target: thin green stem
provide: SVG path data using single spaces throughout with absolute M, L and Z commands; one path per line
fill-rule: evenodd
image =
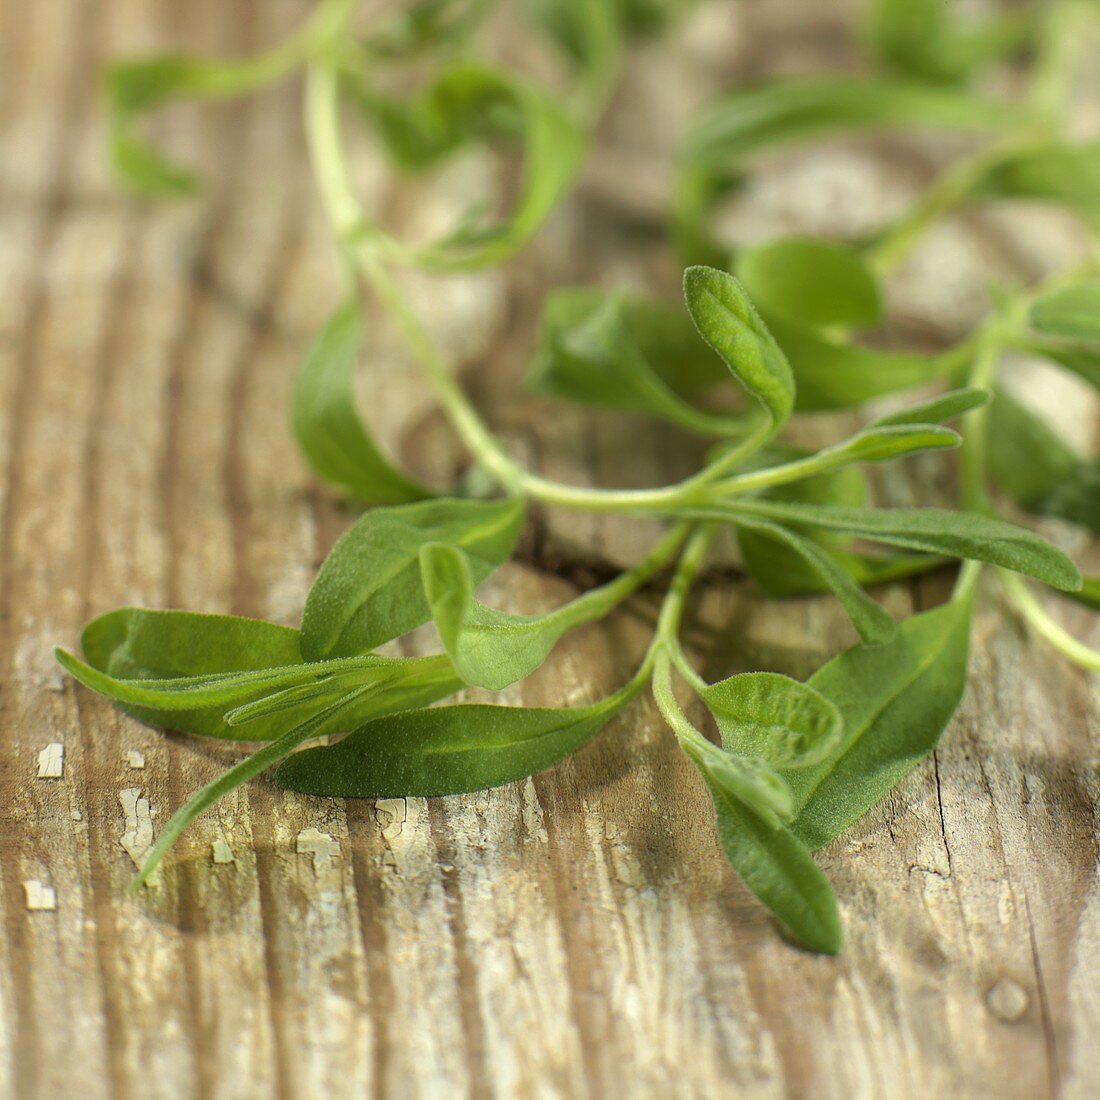
M 987 513 L 992 511 L 986 487 L 986 439 L 988 428 L 988 404 L 977 409 L 971 414 L 961 449 L 962 501 L 969 510 Z M 993 385 L 996 369 L 1005 339 L 1005 325 L 999 317 L 984 325 L 978 336 L 977 351 L 968 382 L 973 388 L 988 389 Z
M 1038 34 L 1038 47 L 1029 96 L 1029 104 L 1047 118 L 1051 128 L 1057 127 L 1064 116 L 1071 80 L 1075 73 L 1074 60 L 1080 48 L 1083 28 L 1096 18 L 1095 4 L 1063 1 L 1048 6 Z
M 703 694 L 710 685 L 706 681 L 692 665 L 678 636 L 675 639 L 666 639 L 666 647 L 677 670 L 697 694 Z
M 386 304 L 397 321 L 451 421 L 466 446 L 507 490 L 519 492 L 522 474 L 479 417 L 459 385 L 455 381 L 401 291 L 379 260 L 368 222 L 351 181 L 344 155 L 339 116 L 338 74 L 334 65 L 319 62 L 309 68 L 306 85 L 305 116 L 316 180 L 331 223 L 348 259 Z
M 572 625 L 580 625 L 604 616 L 607 612 L 635 592 L 673 557 L 690 533 L 692 524 L 685 522 L 674 525 L 638 563 L 606 584 L 591 590 L 562 608 L 562 616 Z
M 178 838 L 191 822 L 223 796 L 281 760 L 305 741 L 322 735 L 331 729 L 330 723 L 360 698 L 379 689 L 381 685 L 366 685 L 352 691 L 339 700 L 250 755 L 198 791 L 171 817 L 154 846 L 146 856 L 138 873 L 131 882 L 129 890 L 132 894 L 145 883 Z
M 1035 126 L 1029 114 L 1024 127 L 962 159 L 949 166 L 920 197 L 908 212 L 893 225 L 865 254 L 865 260 L 880 279 L 889 274 L 903 262 L 933 223 L 966 200 L 985 176 L 995 168 L 1014 159 L 1031 148 L 1041 148 L 1050 142 L 1049 129 Z
M 319 62 L 309 68 L 306 85 L 305 116 L 316 180 L 327 213 L 348 261 L 382 300 L 398 323 L 451 423 L 475 458 L 507 491 L 551 504 L 591 511 L 652 511 L 703 500 L 697 492 L 760 446 L 768 437 L 772 428 L 766 421 L 714 464 L 678 485 L 636 490 L 598 490 L 559 484 L 526 471 L 511 459 L 482 420 L 451 373 L 401 290 L 383 263 L 381 240 L 366 217 L 353 187 L 343 151 L 339 118 L 338 79 L 335 66 Z
M 714 524 L 702 524 L 692 533 L 685 546 L 660 613 L 656 631 L 657 639 L 662 642 L 678 636 L 687 596 L 702 566 L 716 530 Z
M 653 695 L 662 716 L 674 732 L 683 749 L 698 760 L 718 751 L 715 747 L 694 725 L 683 712 L 675 696 L 672 679 L 672 658 L 667 647 L 662 646 L 656 654 L 652 684 Z
M 1004 570 L 998 572 L 1012 602 L 1028 623 L 1047 641 L 1072 662 L 1087 670 L 1100 672 L 1100 650 L 1085 645 L 1054 620 L 1038 601 L 1024 581 L 1017 574 Z

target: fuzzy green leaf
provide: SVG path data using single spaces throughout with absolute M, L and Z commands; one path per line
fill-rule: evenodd
M 690 404 L 683 397 L 728 376 L 703 342 L 685 312 L 669 310 L 665 305 L 586 289 L 569 289 L 552 293 L 543 310 L 538 346 L 528 377 L 528 385 L 539 392 L 587 404 L 642 413 L 666 419 L 698 434 L 728 436 L 736 423 L 731 415 L 709 413 Z
M 736 272 L 749 295 L 763 312 L 781 315 L 796 323 L 811 326 L 844 325 L 863 327 L 876 325 L 881 321 L 883 310 L 881 295 L 875 276 L 855 253 L 840 245 L 818 239 L 793 237 L 778 240 L 744 250 L 738 254 Z
M 773 767 L 805 767 L 818 763 L 832 752 L 843 731 L 841 716 L 835 705 L 809 685 L 776 673 L 761 672 L 740 674 L 707 686 L 701 696 L 717 722 L 725 749 L 740 756 L 759 757 Z
M 410 250 L 408 257 L 416 265 L 436 271 L 470 270 L 499 263 L 519 249 L 539 227 L 573 181 L 583 153 L 584 134 L 547 91 L 505 70 L 471 60 L 453 61 L 418 98 L 384 96 L 368 83 L 353 85 L 363 109 L 374 120 L 392 156 L 410 169 L 431 166 L 471 141 L 495 138 L 519 139 L 523 146 L 523 169 L 517 197 L 510 213 L 501 221 L 468 216 L 454 230 L 433 244 Z
M 360 346 L 360 311 L 356 302 L 348 302 L 331 317 L 309 350 L 297 377 L 292 406 L 294 434 L 303 453 L 317 475 L 367 504 L 396 504 L 432 497 L 434 492 L 397 471 L 378 449 L 354 407 L 352 380 Z
M 367 685 L 386 692 L 382 702 L 371 697 L 369 714 L 386 713 L 433 702 L 457 691 L 463 685 L 446 656 L 406 659 L 371 656 L 208 675 L 183 675 L 166 678 L 130 678 L 110 674 L 59 649 L 54 654 L 65 669 L 86 686 L 113 700 L 131 715 L 148 724 L 211 737 L 246 740 L 267 740 L 278 736 L 314 712 L 334 694 Z
M 718 835 L 728 861 L 747 886 L 776 916 L 795 940 L 814 951 L 835 954 L 840 948 L 842 936 L 836 900 L 830 885 L 802 842 L 785 826 L 774 828 L 744 804 L 736 791 L 723 783 L 721 775 L 702 770 L 715 807 Z
M 298 630 L 261 620 L 243 617 L 172 610 L 122 608 L 104 614 L 90 621 L 81 634 L 81 647 L 90 665 L 106 674 L 123 679 L 164 679 L 246 672 L 301 662 Z
M 469 704 L 408 711 L 363 726 L 333 746 L 307 750 L 288 758 L 274 777 L 281 786 L 309 794 L 349 797 L 427 797 L 481 790 L 517 780 L 545 769 L 575 751 L 604 726 L 632 698 L 632 688 L 590 706 L 556 709 Z
M 474 598 L 475 584 L 468 555 L 457 546 L 430 543 L 420 549 L 420 564 L 424 590 L 442 641 L 458 672 L 468 684 L 498 691 L 526 677 L 540 665 L 561 636 L 573 627 L 603 616 L 620 598 L 614 585 L 596 589 L 548 614 L 527 616 L 511 615 L 485 606 Z
M 856 463 L 882 462 L 924 451 L 958 447 L 962 438 L 950 428 L 931 424 L 890 424 L 872 426 L 847 440 L 809 455 L 765 469 L 753 471 L 732 479 L 727 484 L 732 487 L 740 484 L 744 492 L 749 485 L 756 490 L 788 484 L 829 473 Z
M 1100 462 L 1083 460 L 1045 423 L 1003 391 L 999 391 L 991 405 L 988 437 L 988 466 L 994 482 L 1021 507 L 1034 514 L 1057 517 L 1080 525 L 1094 532 L 1100 532 Z
M 733 519 L 740 531 L 746 530 L 754 534 L 763 536 L 795 554 L 840 601 L 864 643 L 868 645 L 879 645 L 893 637 L 897 625 L 887 612 L 862 590 L 850 571 L 841 566 L 830 552 L 817 542 L 782 525 L 763 519 L 738 515 Z
M 803 412 L 828 411 L 859 406 L 884 395 L 914 388 L 954 373 L 969 354 L 965 348 L 952 349 L 938 355 L 925 356 L 902 352 L 885 351 L 848 342 L 767 312 L 764 319 L 789 361 L 797 386 L 797 410 Z
M 905 619 L 894 642 L 874 648 L 858 646 L 839 655 L 810 677 L 809 684 L 836 705 L 843 719 L 843 737 L 829 758 L 813 767 L 784 772 L 801 808 L 793 832 L 811 848 L 822 847 L 875 805 L 934 748 L 961 699 L 966 684 L 970 615 L 967 602 L 955 602 Z
M 734 376 L 766 411 L 775 430 L 785 423 L 793 409 L 795 393 L 794 382 L 787 360 L 736 278 L 714 268 L 695 266 L 684 271 L 684 290 L 688 309 L 701 336 L 727 364 Z
M 1067 286 L 1040 297 L 1032 306 L 1030 312 L 1030 323 L 1037 331 L 1052 336 L 1088 344 L 1100 344 L 1100 281 L 1092 280 Z
M 901 409 L 897 412 L 877 418 L 873 423 L 873 427 L 896 425 L 925 424 L 941 423 L 961 416 L 986 404 L 991 396 L 988 390 L 973 388 L 961 388 Z
M 425 543 L 440 542 L 462 547 L 469 555 L 472 574 L 478 584 L 511 555 L 523 522 L 524 509 L 520 500 L 488 501 L 441 499 L 369 511 L 338 541 L 320 571 L 306 601 L 301 628 L 302 654 L 311 660 L 362 654 L 430 619 L 430 609 L 421 584 L 419 553 Z
M 723 509 L 697 510 L 701 518 L 728 518 L 737 523 L 741 517 L 763 519 L 782 524 L 839 532 L 856 537 L 924 552 L 985 561 L 1038 578 L 1058 589 L 1075 590 L 1080 586 L 1080 573 L 1063 553 L 1032 532 L 1006 522 L 980 515 L 927 508 L 862 509 L 762 500 L 733 501 Z

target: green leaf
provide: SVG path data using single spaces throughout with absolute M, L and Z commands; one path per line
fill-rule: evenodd
M 195 175 L 164 158 L 139 135 L 137 127 L 141 115 L 175 99 L 213 100 L 236 97 L 270 83 L 292 70 L 303 59 L 309 40 L 302 35 L 271 52 L 251 58 L 229 59 L 208 59 L 178 55 L 168 55 L 124 61 L 110 66 L 105 78 L 109 123 L 108 127 L 112 162 L 122 179 L 137 190 L 151 194 L 173 195 L 193 192 L 197 182 Z
M 869 29 L 870 44 L 881 59 L 896 70 L 916 78 L 938 83 L 955 83 L 969 77 L 976 68 L 1025 45 L 1037 33 L 1034 14 L 1013 12 L 978 21 L 961 19 L 959 6 L 946 4 L 939 0 L 873 0 Z
M 433 244 L 410 250 L 406 257 L 417 266 L 436 271 L 470 270 L 499 263 L 518 250 L 545 220 L 574 179 L 584 150 L 584 134 L 547 91 L 506 71 L 476 61 L 464 60 L 451 63 L 419 97 L 388 97 L 364 81 L 353 86 L 362 107 L 376 123 L 391 155 L 406 167 L 419 169 L 433 165 L 471 141 L 502 137 L 523 142 L 523 169 L 516 200 L 507 218 L 487 222 L 467 215 L 452 232 Z
M 942 557 L 923 554 L 872 554 L 850 550 L 851 539 L 829 532 L 814 532 L 804 537 L 822 545 L 828 554 L 829 562 L 808 561 L 804 549 L 788 546 L 789 536 L 770 537 L 758 523 L 752 526 L 738 525 L 737 532 L 743 564 L 750 575 L 770 597 L 788 597 L 822 593 L 832 589 L 829 575 L 834 565 L 844 571 L 859 587 L 882 583 L 929 569 L 948 560 Z M 867 481 L 858 467 L 848 466 L 821 475 L 769 488 L 767 498 L 860 507 L 866 502 Z M 787 454 L 804 453 L 788 450 Z
M 742 492 L 769 488 L 831 473 L 856 463 L 881 462 L 924 451 L 958 447 L 962 438 L 950 428 L 929 424 L 892 424 L 888 425 L 873 425 L 847 440 L 809 455 L 764 469 L 745 473 L 724 482 L 731 490 L 737 487 Z
M 719 263 L 728 252 L 709 237 L 707 224 L 711 208 L 742 182 L 747 158 L 767 148 L 831 132 L 866 129 L 893 129 L 917 126 L 960 130 L 1006 129 L 1019 124 L 1018 108 L 983 101 L 973 95 L 884 78 L 829 76 L 780 80 L 751 90 L 740 90 L 717 100 L 691 127 L 680 159 L 681 169 L 676 185 L 674 219 L 682 252 L 697 262 Z
M 294 435 L 311 468 L 319 476 L 367 504 L 395 504 L 432 497 L 432 491 L 396 470 L 379 451 L 355 409 L 352 382 L 360 345 L 360 311 L 356 302 L 350 300 L 334 313 L 308 351 L 297 378 L 292 405 Z
M 1058 203 L 1066 206 L 1084 218 L 1094 230 L 1100 226 L 1100 142 L 1071 144 L 1053 141 L 1048 144 L 1022 149 L 1016 157 L 993 167 L 983 179 L 978 193 L 994 198 L 1025 198 Z
M 170 610 L 120 608 L 91 620 L 81 634 L 81 647 L 91 667 L 119 679 L 161 679 L 208 676 L 262 670 L 301 662 L 298 630 L 251 618 Z
M 736 272 L 747 292 L 763 312 L 773 312 L 799 324 L 815 327 L 829 325 L 873 326 L 881 322 L 883 311 L 881 294 L 875 277 L 860 258 L 848 248 L 823 240 L 793 237 L 771 242 L 741 251 L 737 259 Z
M 985 561 L 1032 576 L 1060 589 L 1075 590 L 1080 586 L 1080 575 L 1071 561 L 1060 551 L 1035 534 L 1017 526 L 981 515 L 926 508 L 861 509 L 778 501 L 738 499 L 721 508 L 690 510 L 702 518 L 726 518 L 734 522 L 757 518 L 795 526 L 840 532 L 856 537 L 915 550 Z
M 453 693 L 463 685 L 446 656 L 406 659 L 371 656 L 208 675 L 186 675 L 155 679 L 114 676 L 59 649 L 54 652 L 60 664 L 82 683 L 117 703 L 129 714 L 148 724 L 202 735 L 229 739 L 260 740 L 275 738 L 323 705 L 336 689 L 349 690 L 366 685 L 385 690 L 385 701 L 370 700 L 370 715 L 423 705 Z M 267 705 L 258 709 L 254 705 L 267 700 Z M 270 705 L 273 696 L 280 705 Z
M 751 531 L 738 527 L 738 537 L 746 569 L 767 595 L 777 598 L 817 595 L 832 590 L 822 575 L 773 539 L 759 536 L 757 527 Z M 829 557 L 861 588 L 888 583 L 928 571 L 946 563 L 949 559 L 942 556 L 923 554 L 876 554 L 829 548 Z
M 472 574 L 478 584 L 511 555 L 523 522 L 523 506 L 520 500 L 493 501 L 442 499 L 368 511 L 338 542 L 323 565 L 307 599 L 302 621 L 301 644 L 304 657 L 312 660 L 361 654 L 428 621 L 431 612 L 420 580 L 419 550 L 424 543 L 440 542 L 462 547 L 469 555 Z
M 687 750 L 709 782 L 715 784 L 738 799 L 771 829 L 779 829 L 794 818 L 796 806 L 792 792 L 786 780 L 769 764 L 761 758 L 736 755 L 711 746 L 706 752 L 699 747 Z
M 309 717 L 251 755 L 196 792 L 172 817 L 144 861 L 130 887 L 131 893 L 146 881 L 188 825 L 222 797 L 283 758 L 305 741 L 327 734 L 347 720 L 371 689 L 361 687 Z
M 835 897 L 827 879 L 814 862 L 805 846 L 785 827 L 773 828 L 743 803 L 735 790 L 722 782 L 722 776 L 702 770 L 714 803 L 719 838 L 728 861 L 748 887 L 777 917 L 795 940 L 814 951 L 835 954 L 840 948 L 842 935 Z
M 841 715 L 834 704 L 809 685 L 775 673 L 760 672 L 737 675 L 707 686 L 700 695 L 717 721 L 725 750 L 741 756 L 757 757 L 774 767 L 800 768 L 819 763 L 833 751 L 843 732 Z
M 695 266 L 684 271 L 684 290 L 688 309 L 702 337 L 726 363 L 735 377 L 766 411 L 775 431 L 788 419 L 793 409 L 795 393 L 794 383 L 787 360 L 735 277 L 714 268 Z
M 955 372 L 967 359 L 970 353 L 964 346 L 929 356 L 875 349 L 848 342 L 768 313 L 765 319 L 774 337 L 787 357 L 797 384 L 797 410 L 801 412 L 828 411 L 858 406 L 879 397 L 925 384 Z
M 987 461 L 993 481 L 1021 507 L 1034 514 L 1064 519 L 1100 533 L 1100 462 L 1083 460 L 1072 450 L 1041 420 L 1003 391 L 998 391 L 990 408 L 987 438 Z
M 1078 344 L 1070 344 L 1063 341 L 1036 337 L 1025 337 L 1018 342 L 1018 346 L 1027 353 L 1041 357 L 1050 361 L 1077 375 L 1094 388 L 1100 391 L 1100 347 Z
M 896 624 L 886 611 L 861 589 L 849 571 L 842 567 L 829 551 L 811 539 L 797 533 L 778 523 L 738 515 L 733 520 L 741 531 L 746 529 L 755 534 L 764 536 L 795 554 L 840 601 L 864 643 L 868 645 L 878 645 L 890 639 L 896 631 Z
M 526 677 L 540 666 L 561 636 L 574 627 L 602 616 L 622 598 L 615 581 L 547 614 L 527 616 L 511 615 L 482 605 L 474 596 L 475 584 L 468 555 L 457 546 L 429 543 L 420 548 L 420 564 L 425 594 L 444 645 L 461 677 L 469 684 L 498 691 Z
M 871 648 L 860 645 L 839 655 L 811 677 L 809 684 L 836 705 L 843 718 L 844 737 L 828 759 L 813 767 L 784 772 L 801 808 L 792 830 L 810 848 L 822 847 L 879 802 L 911 769 L 932 751 L 961 699 L 966 683 L 970 618 L 969 604 L 960 600 L 913 616 L 902 622 L 897 638 L 887 645 Z
M 887 78 L 831 76 L 786 79 L 748 91 L 738 91 L 717 101 L 690 129 L 684 156 L 687 163 L 718 168 L 772 145 L 806 138 L 831 131 L 864 128 L 924 127 L 969 130 L 998 129 L 1018 123 L 1018 113 L 1011 107 L 984 101 L 971 95 L 900 82 Z
M 538 348 L 527 379 L 529 386 L 541 393 L 599 406 L 637 412 L 670 420 L 689 431 L 726 437 L 736 422 L 733 417 L 704 411 L 688 404 L 659 373 L 656 364 L 637 339 L 639 304 L 622 297 L 569 289 L 551 296 L 543 312 Z M 689 355 L 715 362 L 686 316 L 679 315 L 689 342 Z M 670 335 L 664 342 L 679 343 L 679 327 L 669 323 Z M 665 350 L 659 348 L 660 362 L 681 364 Z M 648 345 L 652 350 L 654 329 L 660 342 L 661 331 L 650 323 Z
M 569 289 L 553 293 L 544 307 L 537 350 L 528 375 L 528 385 L 539 392 L 577 402 L 658 416 L 703 435 L 728 436 L 737 423 L 732 416 L 706 412 L 687 403 L 682 396 L 727 376 L 699 337 L 689 317 L 660 303 L 638 300 L 586 289 Z
M 905 407 L 897 412 L 877 418 L 873 423 L 873 427 L 896 425 L 941 423 L 956 418 L 985 405 L 991 396 L 988 390 L 973 388 L 963 388 L 947 392 L 924 402 Z
M 1074 341 L 1095 344 L 1100 343 L 1100 279 L 1070 285 L 1040 297 L 1030 308 L 1030 322 L 1035 329 L 1048 335 Z
M 474 791 L 505 784 L 543 770 L 575 751 L 595 734 L 630 700 L 637 689 L 634 685 L 593 705 L 570 708 L 529 708 L 471 704 L 407 711 L 363 726 L 333 746 L 307 750 L 290 757 L 274 776 L 279 785 L 308 794 L 349 797 L 429 797 Z

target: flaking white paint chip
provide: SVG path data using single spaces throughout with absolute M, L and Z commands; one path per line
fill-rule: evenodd
M 235 856 L 229 844 L 224 839 L 215 839 L 212 844 L 212 862 L 219 865 L 231 864 L 235 862 Z
M 312 856 L 315 873 L 320 874 L 331 866 L 334 859 L 340 856 L 340 845 L 331 835 L 320 831 L 313 827 L 309 827 L 299 832 L 296 839 L 296 852 L 300 855 L 306 854 Z
M 43 883 L 38 880 L 27 880 L 22 883 L 25 892 L 26 910 L 31 911 L 53 911 L 57 909 L 57 898 L 55 889 L 51 886 Z
M 405 798 L 394 798 L 390 799 L 380 799 L 375 802 L 374 815 L 381 828 L 381 834 L 385 840 L 392 841 L 401 836 L 407 817 L 407 804 Z
M 125 820 L 125 831 L 120 839 L 121 845 L 139 870 L 153 843 L 153 828 L 149 800 L 141 796 L 141 788 L 127 788 L 119 791 L 119 799 L 123 809 Z
M 135 770 L 141 770 L 145 768 L 146 761 L 144 755 L 140 750 L 134 749 L 127 750 L 126 759 L 128 767 Z
M 64 765 L 64 745 L 59 742 L 53 742 L 44 747 L 38 754 L 37 777 L 41 779 L 59 779 L 63 777 Z

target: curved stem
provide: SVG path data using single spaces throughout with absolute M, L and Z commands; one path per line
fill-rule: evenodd
M 1012 602 L 1030 625 L 1046 640 L 1070 660 L 1084 669 L 1100 672 L 1100 650 L 1087 646 L 1074 637 L 1052 618 L 1040 604 L 1023 580 L 1014 573 L 1001 570 L 999 574 Z
M 659 643 L 677 637 L 682 621 L 686 598 L 700 570 L 715 533 L 715 525 L 703 524 L 696 529 L 689 538 L 682 554 L 660 613 L 656 631 L 656 638 Z
M 457 432 L 469 449 L 505 488 L 515 493 L 520 489 L 520 472 L 487 428 L 447 368 L 391 276 L 382 265 L 373 246 L 371 228 L 352 185 L 343 150 L 339 118 L 338 75 L 335 66 L 320 61 L 308 69 L 306 85 L 306 125 L 318 187 L 331 222 L 348 259 L 383 300 L 399 324 Z
M 563 615 L 574 626 L 602 617 L 612 608 L 634 593 L 673 557 L 690 533 L 692 524 L 688 522 L 681 522 L 668 531 L 638 563 L 609 582 L 580 596 L 562 609 Z
M 385 303 L 397 321 L 451 423 L 470 452 L 506 491 L 555 505 L 591 511 L 654 511 L 686 503 L 703 503 L 697 492 L 760 446 L 771 434 L 771 425 L 766 421 L 715 463 L 680 484 L 639 490 L 602 490 L 563 485 L 528 472 L 510 458 L 457 383 L 406 298 L 382 261 L 384 244 L 365 215 L 352 184 L 344 155 L 340 131 L 337 70 L 334 65 L 318 62 L 309 67 L 306 80 L 305 117 L 315 175 L 322 200 L 349 266 L 359 273 Z
M 990 171 L 1033 146 L 1037 148 L 1049 143 L 1049 130 L 1045 137 L 1036 134 L 1030 124 L 1024 132 L 1016 132 L 951 165 L 933 183 L 906 214 L 889 229 L 865 254 L 866 261 L 880 278 L 889 274 L 905 260 L 923 235 L 935 221 L 963 202 Z

